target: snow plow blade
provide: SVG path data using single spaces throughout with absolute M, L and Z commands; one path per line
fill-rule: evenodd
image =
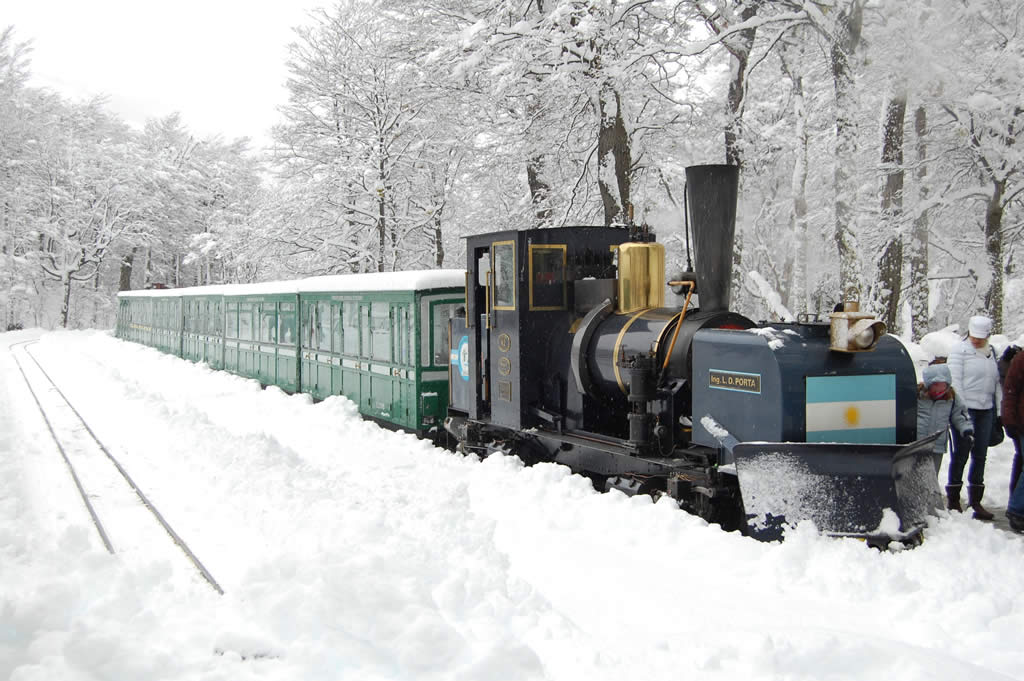
M 928 514 L 941 507 L 941 495 L 937 481 L 937 467 L 931 450 L 938 433 L 906 445 L 843 443 L 807 443 L 749 442 L 736 444 L 733 452 L 749 535 L 766 542 L 782 538 L 784 526 L 810 521 L 822 532 L 829 535 L 857 537 L 883 547 L 894 541 L 910 544 L 919 543 Z

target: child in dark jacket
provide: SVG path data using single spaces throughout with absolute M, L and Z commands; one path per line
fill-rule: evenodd
M 941 431 L 943 433 L 933 444 L 933 453 L 937 476 L 941 469 L 941 462 L 947 446 L 948 432 L 950 425 L 962 439 L 965 446 L 970 447 L 973 443 L 973 425 L 965 406 L 953 389 L 950 370 L 946 364 L 933 364 L 924 368 L 918 390 L 917 433 L 919 438 Z M 949 501 L 951 510 L 959 510 L 959 489 L 956 489 L 956 508 Z

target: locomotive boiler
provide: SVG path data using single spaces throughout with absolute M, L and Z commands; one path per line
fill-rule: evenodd
M 938 494 L 930 437 L 916 441 L 916 374 L 911 358 L 899 340 L 884 333 L 884 325 L 849 304 L 828 315 L 802 317 L 797 323 L 757 323 L 729 309 L 738 179 L 736 167 L 713 165 L 687 168 L 688 230 L 692 230 L 697 270 L 665 282 L 664 249 L 647 229 L 636 227 L 572 227 L 491 233 L 467 238 L 466 309 L 450 321 L 450 397 L 446 428 L 464 451 L 512 453 L 530 463 L 551 460 L 591 478 L 598 489 L 672 497 L 683 509 L 767 541 L 782 536 L 785 524 L 813 521 L 823 532 L 881 543 L 916 541 Z M 685 294 L 682 307 L 665 306 L 667 282 Z

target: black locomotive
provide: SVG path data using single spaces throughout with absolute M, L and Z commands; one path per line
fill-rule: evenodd
M 760 324 L 729 310 L 738 174 L 733 166 L 700 166 L 687 168 L 688 230 L 692 230 L 697 268 L 669 283 L 664 280 L 664 248 L 642 227 L 575 227 L 499 232 L 467 239 L 467 295 L 464 315 L 451 320 L 450 404 L 446 427 L 465 451 L 513 453 L 529 462 L 554 461 L 590 477 L 597 488 L 672 497 L 684 509 L 731 529 L 739 529 L 763 540 L 780 537 L 783 524 L 813 520 L 821 531 L 879 542 L 916 540 L 938 493 L 930 437 L 916 442 L 916 379 L 913 363 L 900 341 L 884 334 L 884 326 L 851 304 L 829 315 L 788 324 Z M 664 306 L 667 282 L 687 295 L 682 308 Z

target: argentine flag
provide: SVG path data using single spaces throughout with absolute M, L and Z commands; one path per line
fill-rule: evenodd
M 877 375 L 806 377 L 806 442 L 845 442 L 895 444 L 896 422 L 895 374 Z

